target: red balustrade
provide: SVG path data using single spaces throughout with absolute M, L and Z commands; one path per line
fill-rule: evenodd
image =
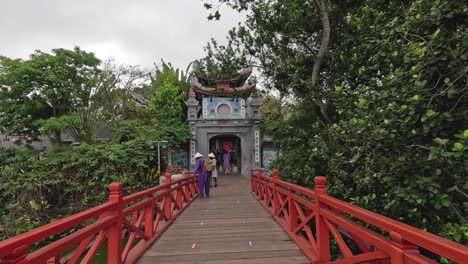
M 327 194 L 326 177 L 318 176 L 314 178 L 315 189 L 313 190 L 280 180 L 278 171 L 274 169 L 272 178 L 263 175 L 263 169 L 251 170 L 251 180 L 252 192 L 256 198 L 273 217 L 303 252 L 312 263 L 436 263 L 438 262 L 420 253 L 419 249 L 423 249 L 427 252 L 444 257 L 457 263 L 468 263 L 468 247 L 459 244 L 413 227 L 334 198 Z M 332 261 L 330 249 L 332 243 L 336 243 L 341 256 Z M 379 233 L 364 226 L 358 222 L 367 224 L 379 229 Z
M 0 242 L 0 263 L 46 263 L 50 264 L 67 263 L 91 263 L 102 245 L 107 241 L 107 247 L 108 263 L 114 264 L 129 263 L 134 263 L 168 227 L 174 220 L 198 195 L 197 175 L 189 176 L 187 171 L 184 178 L 177 181 L 171 182 L 171 175 L 166 173 L 166 183 L 129 196 L 123 197 L 122 193 L 123 183 L 114 183 L 110 184 L 109 202 L 103 204 L 25 233 Z M 29 248 L 45 240 L 64 234 L 68 234 L 50 244 L 30 252 Z
M 458 263 L 468 263 L 468 247 L 461 245 L 334 198 L 327 194 L 325 177 L 318 176 L 314 178 L 315 190 L 309 189 L 280 180 L 278 171 L 273 171 L 273 178 L 265 177 L 261 169 L 251 172 L 252 192 L 260 202 L 304 253 L 311 262 L 330 263 L 437 263 L 421 253 L 420 248 Z M 0 263 L 91 263 L 102 245 L 107 242 L 108 263 L 134 263 L 168 227 L 174 220 L 198 195 L 197 175 L 189 177 L 187 171 L 183 179 L 171 183 L 171 175 L 166 173 L 166 183 L 129 196 L 122 197 L 122 183 L 112 183 L 110 187 L 109 202 L 1 242 L 0 243 Z M 30 247 L 45 240 L 58 236 L 62 238 L 30 252 Z M 332 261 L 330 249 L 332 243 L 336 244 L 342 257 Z M 381 231 L 377 233 L 359 223 L 371 225 Z

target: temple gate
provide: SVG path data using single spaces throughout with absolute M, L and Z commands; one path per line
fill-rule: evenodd
M 256 79 L 250 76 L 252 72 L 252 67 L 241 70 L 236 76 L 222 80 L 213 80 L 194 75 L 191 79 L 191 86 L 189 97 L 186 103 L 188 110 L 188 120 L 193 137 L 190 143 L 190 167 L 193 168 L 195 164 L 194 155 L 199 152 L 206 156 L 210 152 L 221 153 L 225 150 L 230 153 L 233 161 L 233 173 L 248 175 L 250 169 L 260 167 L 261 162 L 260 141 L 260 132 L 259 123 L 261 119 L 261 114 L 260 110 L 261 100 L 256 91 Z

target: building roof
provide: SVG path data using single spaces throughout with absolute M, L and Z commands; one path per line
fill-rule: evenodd
M 256 79 L 254 76 L 250 76 L 253 70 L 252 66 L 243 69 L 237 73 L 218 79 L 212 79 L 201 76 L 201 74 L 197 74 L 198 71 L 194 70 L 194 75 L 191 77 L 190 82 L 194 91 L 198 94 L 210 96 L 224 97 L 239 96 L 243 96 L 248 95 L 254 91 L 256 87 Z

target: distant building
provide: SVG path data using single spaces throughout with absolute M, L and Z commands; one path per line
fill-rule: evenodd
M 6 135 L 0 134 L 0 148 L 13 148 L 18 146 L 17 142 L 23 142 L 27 140 L 27 136 L 21 135 L 23 136 L 13 135 Z M 44 149 L 49 145 L 50 145 L 50 141 L 48 137 L 39 137 L 38 141 L 34 141 L 31 145 L 35 148 L 39 150 L 43 150 Z
M 190 141 L 189 150 L 190 164 L 192 168 L 195 164 L 194 156 L 197 151 L 205 155 L 211 152 L 220 152 L 224 150 L 233 153 L 233 163 L 237 173 L 248 175 L 250 168 L 257 168 L 261 166 L 261 141 L 259 123 L 261 119 L 261 113 L 259 108 L 261 104 L 261 99 L 256 92 L 256 81 L 254 77 L 250 77 L 253 68 L 246 68 L 240 72 L 237 77 L 220 80 L 211 80 L 194 75 L 191 80 L 192 87 L 186 104 L 188 108 L 188 120 L 194 140 Z
M 17 147 L 19 142 L 23 142 L 29 139 L 26 135 L 17 136 L 19 135 L 6 135 L 0 134 L 0 148 L 8 148 Z M 112 130 L 108 125 L 103 125 L 100 129 L 97 134 L 97 141 L 108 141 L 112 139 Z M 51 143 L 49 138 L 46 136 L 40 136 L 37 141 L 33 141 L 31 144 L 35 149 L 42 150 L 46 149 Z M 65 131 L 60 134 L 60 140 L 63 145 L 70 145 L 76 142 L 74 138 L 71 135 L 71 134 Z

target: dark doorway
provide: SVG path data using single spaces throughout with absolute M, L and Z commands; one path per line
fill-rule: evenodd
M 229 162 L 231 170 L 230 169 L 230 174 L 240 174 L 242 170 L 241 171 L 242 166 L 241 161 L 241 140 L 238 136 L 228 134 L 224 135 L 219 135 L 214 137 L 210 139 L 209 145 L 210 152 L 215 153 L 218 165 L 218 174 L 223 175 L 225 171 L 223 169 L 225 164 L 223 159 L 224 155 L 223 155 L 225 150 L 228 153 L 230 158 Z

